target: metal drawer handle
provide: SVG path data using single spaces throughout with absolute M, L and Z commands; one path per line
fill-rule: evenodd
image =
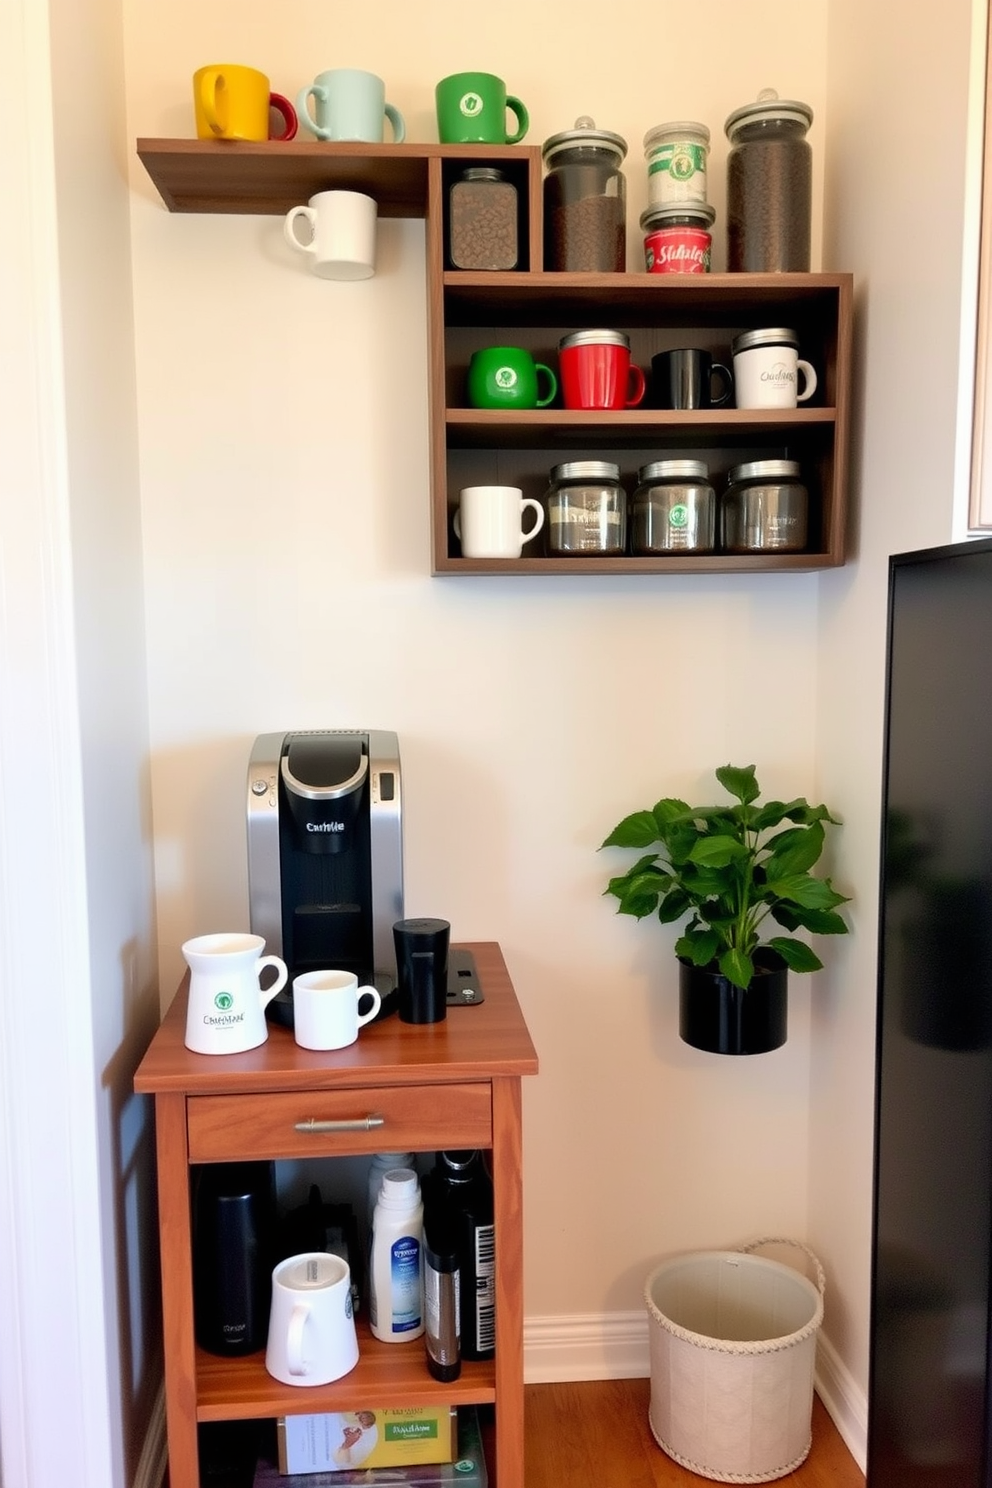
M 366 1130 L 370 1130 L 385 1126 L 385 1117 L 380 1114 L 370 1114 L 366 1116 L 340 1120 L 317 1120 L 313 1118 L 295 1123 L 294 1129 L 298 1132 L 306 1134 Z

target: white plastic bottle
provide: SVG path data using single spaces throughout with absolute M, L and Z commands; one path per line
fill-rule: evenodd
M 391 1169 L 384 1174 L 373 1218 L 370 1276 L 370 1322 L 373 1335 L 382 1342 L 405 1342 L 421 1337 L 424 1330 L 423 1246 L 423 1204 L 418 1176 L 412 1168 Z
M 373 1154 L 368 1172 L 367 1203 L 367 1231 L 370 1245 L 374 1212 L 384 1174 L 389 1170 L 401 1168 L 414 1169 L 414 1153 L 387 1152 Z

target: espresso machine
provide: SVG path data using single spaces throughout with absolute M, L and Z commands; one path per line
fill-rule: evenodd
M 290 982 L 268 1005 L 267 1014 L 273 1021 L 292 1027 L 292 978 L 304 972 L 331 967 L 355 972 L 360 983 L 373 983 L 382 996 L 382 1016 L 396 1006 L 396 959 L 391 927 L 403 917 L 401 777 L 397 734 L 389 731 L 317 730 L 259 735 L 253 746 L 248 767 L 247 810 L 250 929 L 265 939 L 267 952 L 281 956 L 289 968 Z

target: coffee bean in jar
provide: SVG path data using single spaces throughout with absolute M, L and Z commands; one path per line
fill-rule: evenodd
M 624 554 L 626 545 L 627 496 L 620 482 L 620 469 L 616 463 L 594 460 L 564 462 L 551 469 L 549 487 L 545 497 L 547 512 L 547 551 L 552 555 Z
M 547 172 L 544 182 L 544 267 L 548 270 L 582 272 L 624 272 L 626 260 L 626 183 L 620 167 L 627 151 L 626 141 L 619 135 L 597 128 L 590 117 L 577 118 L 575 127 L 546 139 L 541 151 Z
M 729 470 L 729 484 L 720 502 L 721 547 L 728 552 L 794 552 L 805 550 L 808 533 L 808 491 L 800 479 L 800 465 L 792 460 L 773 459 L 745 463 Z
M 517 267 L 519 255 L 518 202 L 516 187 L 497 168 L 473 167 L 465 170 L 460 179 L 453 184 L 449 193 L 448 256 L 453 268 L 468 270 L 509 270 Z
M 812 153 L 806 135 L 812 121 L 812 109 L 806 103 L 779 99 L 775 90 L 763 90 L 756 102 L 733 111 L 724 124 L 731 146 L 727 161 L 727 254 L 729 271 L 760 272 L 809 272 L 811 256 Z
M 638 470 L 638 484 L 632 498 L 631 537 L 632 553 L 642 555 L 688 552 L 712 552 L 715 546 L 716 516 L 716 497 L 705 462 L 686 459 L 653 461 Z

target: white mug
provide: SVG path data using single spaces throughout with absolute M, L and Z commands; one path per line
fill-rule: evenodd
M 497 485 L 470 486 L 461 490 L 459 507 L 454 516 L 454 529 L 461 543 L 463 556 L 471 558 L 520 558 L 523 544 L 536 536 L 544 525 L 545 515 L 543 506 L 535 498 L 524 498 L 521 488 Z M 531 508 L 537 515 L 529 530 L 523 529 L 524 511 Z
M 798 357 L 798 337 L 786 328 L 774 328 L 767 330 L 747 332 L 734 339 L 732 348 L 736 406 L 741 409 L 792 408 L 810 398 L 817 389 L 817 374 L 810 363 Z M 801 372 L 804 382 L 803 390 L 799 393 L 799 376 Z
M 182 944 L 182 952 L 191 972 L 185 1036 L 185 1045 L 197 1053 L 226 1054 L 251 1050 L 267 1040 L 267 1030 L 264 1009 L 286 983 L 289 973 L 284 962 L 277 956 L 262 956 L 265 942 L 261 936 L 238 933 L 219 933 L 196 937 Z M 267 966 L 274 966 L 278 973 L 274 982 L 263 990 L 260 984 L 260 972 Z
M 328 1050 L 346 1047 L 357 1040 L 359 1029 L 375 1017 L 381 1006 L 381 996 L 373 985 L 359 985 L 357 976 L 350 972 L 338 970 L 319 970 L 302 974 L 293 979 L 294 1039 L 301 1047 L 317 1050 Z M 370 996 L 373 1002 L 365 1012 L 358 1013 L 359 1002 L 363 995 Z
M 373 276 L 375 268 L 376 226 L 376 201 L 363 193 L 343 190 L 328 190 L 312 195 L 307 205 L 293 207 L 284 218 L 284 236 L 290 246 L 308 256 L 313 273 L 319 277 L 337 280 L 360 280 Z M 297 235 L 297 223 L 306 224 L 304 239 Z
M 340 1257 L 328 1252 L 307 1252 L 286 1258 L 272 1272 L 272 1293 L 265 1362 L 267 1372 L 285 1385 L 312 1386 L 331 1383 L 349 1373 L 358 1362 L 359 1352 L 354 1317 L 349 1264 Z

